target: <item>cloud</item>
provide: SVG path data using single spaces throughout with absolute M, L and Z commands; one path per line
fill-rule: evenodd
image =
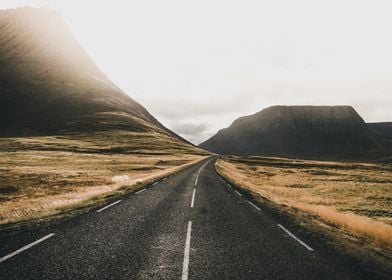
M 143 105 L 162 123 L 195 143 L 205 140 L 220 129 L 229 125 L 238 117 L 252 114 L 272 105 L 353 105 L 366 121 L 392 121 L 392 54 L 392 37 L 388 36 L 392 22 L 389 1 L 363 1 L 347 0 L 313 1 L 309 0 L 255 1 L 206 1 L 155 0 L 153 5 L 147 1 L 112 1 L 104 1 L 16 0 L 2 0 L 0 7 L 11 7 L 26 3 L 55 3 L 67 21 L 72 31 L 92 58 L 108 77 L 132 97 Z M 102 21 L 103 13 L 108 20 Z M 90 12 L 86 22 L 86 11 Z
M 213 133 L 208 131 L 208 125 L 205 123 L 183 123 L 180 122 L 176 123 L 172 124 L 174 125 L 169 125 L 169 126 L 172 130 L 190 141 L 195 144 L 199 144 L 207 138 L 212 137 Z
M 207 88 L 199 90 L 204 95 L 197 95 L 191 90 L 170 93 L 164 89 L 160 89 L 162 95 L 150 94 L 130 94 L 142 104 L 158 119 L 165 125 L 190 141 L 197 144 L 206 140 L 219 130 L 230 125 L 233 121 L 239 117 L 252 114 L 272 105 L 352 105 L 367 122 L 392 121 L 392 113 L 390 109 L 392 105 L 392 84 L 383 79 L 371 79 L 338 81 L 328 80 L 328 78 L 310 81 L 302 80 L 266 80 L 248 77 L 241 82 L 241 87 L 223 88 L 219 91 L 212 91 Z M 230 84 L 234 85 L 238 82 L 233 78 Z M 242 79 L 237 76 L 237 80 Z
M 203 116 L 216 116 L 241 111 L 247 108 L 252 102 L 252 97 L 245 94 L 240 94 L 236 95 L 228 95 L 223 98 L 219 95 L 211 95 L 208 99 L 201 97 L 199 100 L 189 95 L 189 98 L 177 97 L 179 98 L 158 96 L 157 95 L 144 97 L 140 96 L 136 96 L 136 99 L 147 107 L 151 111 L 155 114 L 167 119 L 177 119 L 182 118 L 184 119 Z
M 187 123 L 179 123 L 172 126 L 172 128 L 173 130 L 184 135 L 190 135 L 199 134 L 205 132 L 207 128 L 207 124 L 203 123 L 199 124 Z

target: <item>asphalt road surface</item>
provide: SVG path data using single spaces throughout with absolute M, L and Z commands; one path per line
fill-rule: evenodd
M 364 268 L 326 245 L 324 241 L 285 219 L 274 215 L 264 206 L 249 200 L 246 195 L 223 180 L 214 170 L 215 159 L 211 158 L 137 192 L 125 196 L 91 212 L 55 224 L 32 230 L 28 230 L 15 234 L 0 232 L 0 279 L 204 279 L 379 279 Z

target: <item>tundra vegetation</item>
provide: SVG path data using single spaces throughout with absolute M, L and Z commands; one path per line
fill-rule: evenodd
M 254 198 L 268 203 L 286 213 L 290 213 L 301 224 L 326 234 L 341 245 L 352 248 L 370 249 L 376 256 L 391 260 L 392 252 L 392 165 L 384 164 L 316 161 L 266 157 L 243 157 L 227 156 L 218 160 L 216 167 L 219 173 L 251 194 Z M 370 250 L 363 250 L 366 255 Z
M 112 131 L 85 134 L 54 136 L 42 136 L 23 138 L 0 138 L 0 224 L 7 224 L 44 218 L 61 216 L 66 213 L 75 213 L 75 209 L 87 209 L 105 203 L 105 199 L 137 189 L 152 181 L 168 175 L 199 161 L 207 156 L 205 152 L 184 142 L 165 134 L 152 132 L 140 133 L 121 131 Z

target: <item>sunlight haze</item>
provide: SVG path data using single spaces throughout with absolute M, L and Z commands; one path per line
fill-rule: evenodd
M 387 1 L 182 1 L 37 1 L 1 0 L 0 9 L 13 8 L 20 6 L 49 7 L 59 11 L 80 43 L 103 72 L 124 91 L 144 106 L 166 126 L 196 144 L 205 140 L 240 116 L 252 114 L 270 105 L 352 105 L 369 122 L 392 121 L 392 39 L 390 32 L 392 21 L 390 14 L 392 4 Z

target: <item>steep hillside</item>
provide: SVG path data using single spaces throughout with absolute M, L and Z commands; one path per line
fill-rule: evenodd
M 367 126 L 374 131 L 378 133 L 383 137 L 384 137 L 387 139 L 392 139 L 392 122 L 383 122 L 379 123 L 368 123 Z
M 2 224 L 22 223 L 71 215 L 105 203 L 114 196 L 137 190 L 145 185 L 202 160 L 208 154 L 178 136 L 160 124 L 149 112 L 119 89 L 100 71 L 73 37 L 58 13 L 47 9 L 20 8 L 13 10 L 0 11 L 0 228 Z
M 283 156 L 305 158 L 359 158 L 365 152 L 367 157 L 373 151 L 380 151 L 385 149 L 385 142 L 379 141 L 377 134 L 371 129 L 367 125 L 355 110 L 349 106 L 275 106 L 263 110 L 253 115 L 239 118 L 230 127 L 221 130 L 214 136 L 199 146 L 213 152 L 222 154 Z
M 133 100 L 112 83 L 96 66 L 72 35 L 65 23 L 57 12 L 47 9 L 19 8 L 17 9 L 0 11 L 0 136 L 23 136 L 110 130 L 123 130 L 135 132 L 152 131 L 157 131 L 177 137 L 165 128 L 157 121 L 139 104 Z

